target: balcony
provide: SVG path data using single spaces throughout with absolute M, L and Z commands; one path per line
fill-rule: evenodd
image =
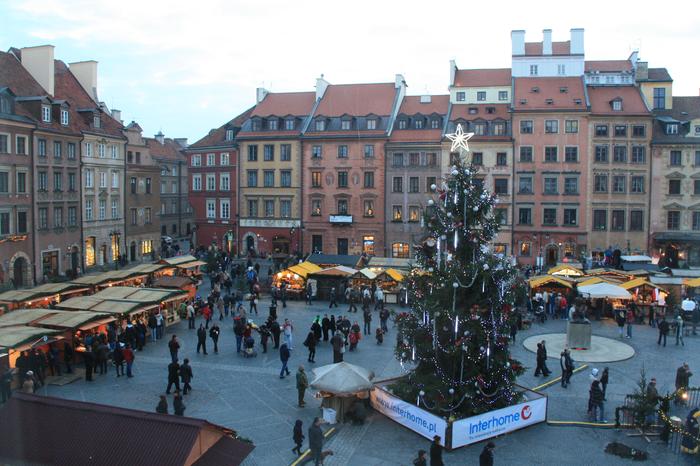
M 352 215 L 342 214 L 339 214 L 335 215 L 330 215 L 329 218 L 329 222 L 332 224 L 344 225 L 345 224 L 352 224 L 353 220 L 353 216 Z

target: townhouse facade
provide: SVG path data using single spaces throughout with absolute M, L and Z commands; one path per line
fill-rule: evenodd
M 257 105 L 237 136 L 240 145 L 239 182 L 240 216 L 239 243 L 243 252 L 249 252 L 259 255 L 288 255 L 301 253 L 301 208 L 302 202 L 301 173 L 302 142 L 300 137 L 302 129 L 307 122 L 316 101 L 314 92 L 271 93 L 261 87 L 256 94 Z

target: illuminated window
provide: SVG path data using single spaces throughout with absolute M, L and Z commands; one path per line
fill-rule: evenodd
M 402 215 L 402 206 L 401 206 L 396 205 L 392 207 L 392 221 L 394 221 L 398 222 L 402 221 L 403 216 Z
M 366 235 L 368 236 L 363 236 L 363 253 L 370 255 L 374 255 L 375 249 L 374 250 L 375 241 L 375 237 L 372 235 Z
M 114 233 L 111 237 L 111 244 L 112 260 L 113 262 L 118 260 L 120 255 L 120 235 Z
M 523 256 L 530 256 L 531 254 L 531 243 L 529 242 L 522 242 L 520 245 L 520 255 Z
M 392 244 L 392 257 L 397 258 L 409 258 L 409 247 L 408 243 L 398 242 Z
M 141 253 L 142 255 L 151 254 L 153 250 L 153 241 L 151 240 L 143 240 L 141 243 Z
M 417 206 L 409 206 L 409 222 L 418 222 L 420 219 L 420 208 Z
M 94 266 L 96 262 L 95 263 L 96 258 L 95 253 L 95 245 L 96 237 L 89 237 L 85 242 L 85 259 L 86 267 Z

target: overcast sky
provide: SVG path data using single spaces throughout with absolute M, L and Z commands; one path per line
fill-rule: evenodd
M 570 27 L 585 27 L 585 50 L 587 59 L 626 59 L 633 49 L 640 49 L 640 59 L 648 61 L 650 67 L 667 67 L 674 80 L 674 95 L 698 95 L 700 82 L 697 53 L 700 48 L 700 8 L 692 1 L 674 3 L 672 8 L 664 8 L 657 2 L 635 1 L 611 1 L 601 4 L 574 2 L 575 9 L 559 1 L 486 2 L 473 9 L 469 2 L 362 0 L 310 0 L 284 1 L 199 0 L 195 2 L 152 0 L 0 0 L 0 49 L 53 43 L 56 58 L 68 62 L 93 59 L 98 61 L 98 95 L 109 107 L 121 109 L 125 123 L 135 119 L 149 136 L 161 130 L 169 137 L 188 137 L 192 143 L 255 103 L 255 88 L 263 86 L 274 92 L 313 90 L 316 77 L 323 73 L 330 83 L 392 82 L 396 73 L 404 74 L 410 94 L 447 93 L 450 59 L 455 59 L 460 68 L 510 67 L 510 30 L 526 29 L 526 41 L 541 41 L 543 27 L 553 29 L 553 40 L 568 40 Z

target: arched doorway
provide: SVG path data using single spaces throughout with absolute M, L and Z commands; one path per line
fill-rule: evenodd
M 137 249 L 136 242 L 132 241 L 130 244 L 130 261 L 136 261 Z
M 246 252 L 255 252 L 255 237 L 251 235 L 250 235 L 246 237 Z
M 546 246 L 545 253 L 545 262 L 547 266 L 553 266 L 557 264 L 559 257 L 559 250 L 557 244 L 551 244 Z
M 72 269 L 74 273 L 76 273 L 80 265 L 79 261 L 80 257 L 79 250 L 77 246 L 73 246 L 70 253 L 71 257 L 70 256 L 71 262 L 71 269 Z
M 13 272 L 14 284 L 16 288 L 22 287 L 26 285 L 25 280 L 25 274 L 27 270 L 27 263 L 26 259 L 22 257 L 19 257 L 15 259 L 13 266 Z

